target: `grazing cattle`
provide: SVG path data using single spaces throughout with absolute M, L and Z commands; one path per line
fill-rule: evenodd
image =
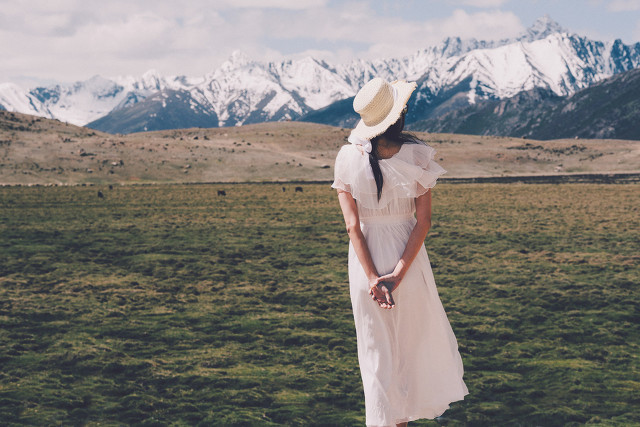
M 284 187 L 282 187 L 282 191 L 285 192 L 286 190 L 286 188 Z
M 218 196 L 226 196 L 226 191 L 224 190 L 218 190 L 217 192 Z
M 103 198 L 104 196 L 102 192 L 102 191 L 99 190 L 97 194 L 97 195 L 99 198 Z
M 303 192 L 303 188 L 301 187 L 295 187 L 295 192 Z
M 113 189 L 113 185 L 110 184 L 109 187 L 110 191 L 111 190 Z

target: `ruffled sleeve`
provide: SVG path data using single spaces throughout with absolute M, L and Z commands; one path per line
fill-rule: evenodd
M 340 189 L 351 193 L 355 199 L 370 187 L 370 180 L 374 180 L 373 183 L 375 189 L 375 181 L 370 167 L 368 154 L 359 150 L 355 144 L 347 144 L 342 146 L 336 158 L 334 170 L 334 181 L 331 188 Z
M 351 193 L 357 202 L 370 209 L 381 209 L 388 205 L 393 199 L 402 198 L 415 198 L 426 193 L 429 189 L 434 187 L 439 176 L 447 172 L 434 159 L 436 151 L 432 146 L 421 143 L 405 143 L 397 154 L 388 159 L 380 159 L 379 164 L 384 180 L 381 197 L 378 201 L 375 180 L 366 153 L 361 153 L 352 143 L 342 147 L 337 156 L 335 166 L 333 188 L 338 188 Z
M 436 150 L 432 147 L 423 143 L 419 143 L 417 144 L 411 144 L 414 146 L 412 150 L 414 163 L 422 169 L 422 172 L 416 181 L 416 197 L 426 193 L 429 189 L 434 187 L 439 176 L 445 174 L 447 171 L 434 160 Z
M 334 181 L 331 187 L 335 189 L 339 189 L 351 193 L 352 191 L 351 187 L 352 179 L 349 169 L 349 164 L 353 155 L 353 154 L 349 152 L 351 148 L 350 145 L 344 145 L 339 151 L 335 160 L 334 173 Z

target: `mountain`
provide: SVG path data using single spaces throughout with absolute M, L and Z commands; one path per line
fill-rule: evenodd
M 211 109 L 207 109 L 193 99 L 189 91 L 181 90 L 164 89 L 126 108 L 119 108 L 112 111 L 108 114 L 88 124 L 87 127 L 113 133 L 128 133 L 163 130 L 180 128 L 203 127 L 218 127 L 219 122 L 215 113 Z
M 24 91 L 18 86 L 12 83 L 4 83 L 0 85 L 0 110 L 7 110 L 21 112 L 27 114 L 49 117 L 48 112 L 36 97 L 32 94 Z
M 39 87 L 26 92 L 15 85 L 9 84 L 0 85 L 0 107 L 6 110 L 36 115 L 47 118 L 53 118 L 66 122 L 78 125 L 84 125 L 113 111 L 131 106 L 143 100 L 153 93 L 166 88 L 181 89 L 186 85 L 179 77 L 169 78 L 162 77 L 154 70 L 150 70 L 139 78 L 127 77 L 121 77 L 111 80 L 97 75 L 85 81 L 71 84 L 59 84 L 47 87 Z
M 354 96 L 338 101 L 326 107 L 312 111 L 299 118 L 299 121 L 330 125 L 345 128 L 352 128 L 356 125 L 360 118 L 360 117 L 353 109 L 353 104 Z
M 490 99 L 506 99 L 523 92 L 539 90 L 561 97 L 568 96 L 610 76 L 636 68 L 640 65 L 640 42 L 630 47 L 618 40 L 608 43 L 592 41 L 580 36 L 566 33 L 553 33 L 542 39 L 531 41 L 519 41 L 501 44 L 496 47 L 469 50 L 464 54 L 435 58 L 423 76 L 417 80 L 418 87 L 409 103 L 408 123 L 438 117 L 452 110 L 472 105 L 477 101 Z M 304 117 L 300 119 L 339 126 L 337 119 L 322 121 L 324 117 L 335 117 L 334 109 L 344 110 L 342 103 L 324 108 L 319 121 L 316 116 Z M 452 52 L 464 51 L 456 46 Z
M 303 59 L 264 63 L 252 60 L 240 52 L 236 52 L 216 70 L 198 79 L 182 76 L 164 77 L 152 70 L 140 78 L 122 77 L 107 79 L 97 76 L 89 80 L 68 85 L 56 85 L 22 92 L 14 85 L 0 85 L 0 107 L 10 111 L 22 111 L 81 125 L 90 124 L 97 129 L 119 132 L 155 128 L 159 119 L 152 115 L 161 112 L 164 96 L 151 96 L 158 93 L 171 94 L 177 91 L 194 112 L 188 112 L 183 102 L 171 103 L 182 110 L 172 115 L 170 126 L 183 127 L 198 121 L 197 117 L 207 111 L 210 118 L 215 118 L 219 126 L 231 126 L 269 121 L 306 120 L 342 126 L 354 121 L 354 115 L 349 112 L 348 101 L 366 81 L 376 76 L 391 80 L 398 78 L 416 81 L 419 85 L 410 102 L 409 123 L 440 116 L 483 100 L 504 99 L 538 88 L 560 96 L 567 96 L 615 74 L 637 68 L 640 64 L 640 44 L 626 45 L 619 40 L 603 43 L 570 33 L 545 15 L 518 37 L 496 41 L 463 40 L 449 37 L 439 44 L 418 51 L 410 56 L 369 61 L 357 59 L 345 64 L 334 65 L 309 57 Z M 115 113 L 132 109 L 130 113 Z M 135 114 L 135 121 L 128 117 Z
M 548 90 L 536 89 L 520 93 L 513 97 L 501 100 L 487 100 L 453 111 L 441 116 L 417 122 L 411 125 L 411 130 L 435 132 L 526 137 L 541 140 L 578 137 L 583 138 L 599 138 L 640 140 L 640 73 L 640 69 L 633 69 L 603 80 L 568 97 L 559 97 Z

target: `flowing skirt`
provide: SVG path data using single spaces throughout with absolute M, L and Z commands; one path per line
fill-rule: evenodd
M 443 414 L 449 407 L 449 403 L 463 399 L 469 392 L 463 380 L 463 364 L 458 349 L 457 341 L 439 297 L 427 252 L 423 245 L 399 286 L 394 292 L 395 308 L 381 309 L 368 293 L 368 281 L 351 242 L 349 248 L 349 271 L 350 293 L 356 330 L 358 357 L 365 397 L 366 425 L 370 427 L 394 426 L 398 423 L 424 418 L 432 419 Z M 360 224 L 379 275 L 392 272 L 401 256 L 416 222 L 415 217 L 405 218 L 384 217 L 371 218 Z

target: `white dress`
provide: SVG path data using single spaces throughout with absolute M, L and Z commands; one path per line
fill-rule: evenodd
M 463 364 L 458 349 L 457 341 L 439 297 L 427 252 L 423 245 L 399 286 L 394 292 L 395 308 L 381 309 L 368 293 L 368 280 L 350 241 L 348 260 L 350 292 L 356 330 L 358 357 L 364 391 L 367 426 L 394 426 L 398 423 L 424 418 L 432 419 L 444 413 L 451 402 L 462 400 L 469 392 L 463 380 Z M 387 274 L 393 271 L 404 250 L 415 223 L 415 199 L 435 186 L 437 178 L 447 172 L 433 160 L 436 150 L 426 144 L 405 143 L 395 156 L 378 161 L 384 180 L 381 201 L 377 201 L 377 190 L 367 154 L 361 152 L 353 143 L 343 146 L 336 157 L 334 187 L 350 192 L 356 201 L 362 231 L 379 274 Z

